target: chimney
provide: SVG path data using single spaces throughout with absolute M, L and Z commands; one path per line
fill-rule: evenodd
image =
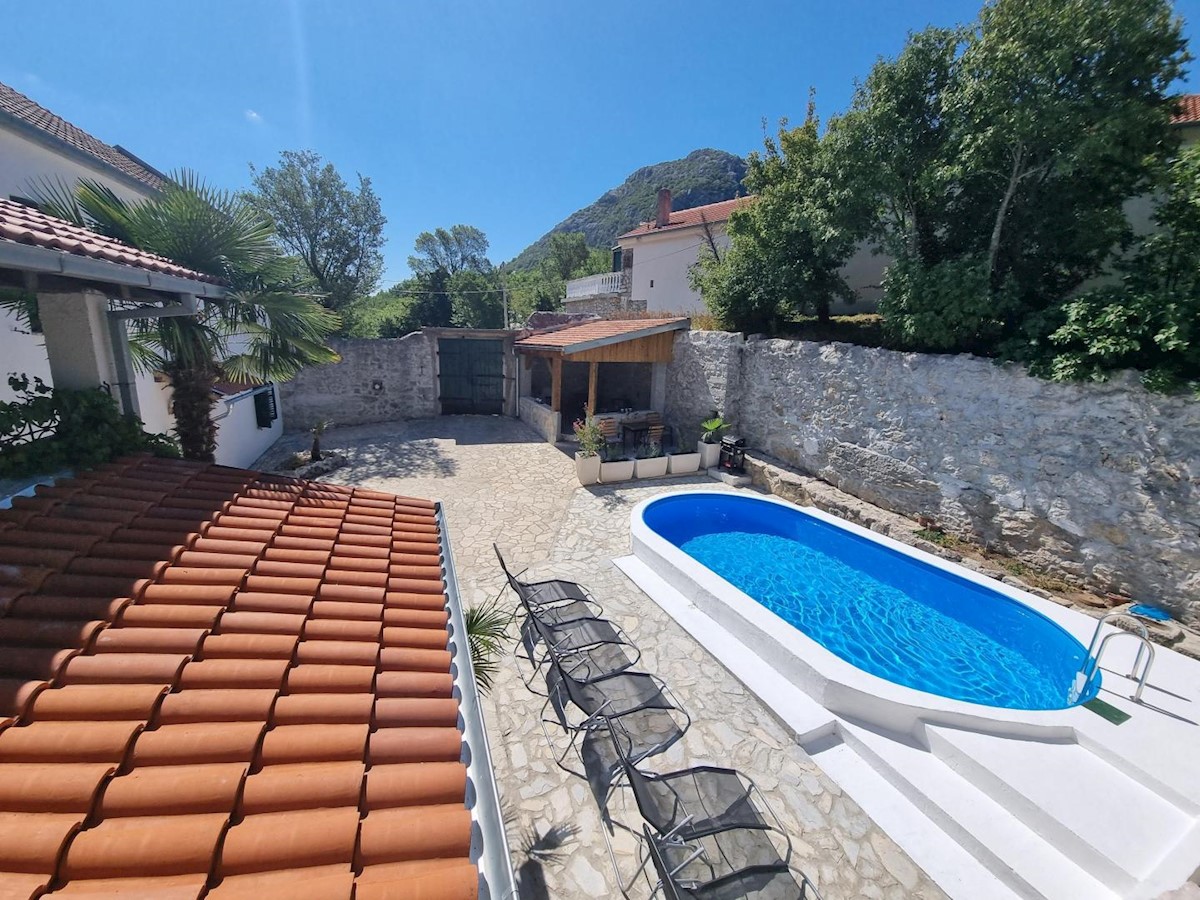
M 665 227 L 669 224 L 669 220 L 672 204 L 671 190 L 664 188 L 658 190 L 657 199 L 657 212 L 655 224 L 660 228 Z

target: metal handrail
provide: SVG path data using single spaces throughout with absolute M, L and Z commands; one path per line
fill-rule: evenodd
M 1133 638 L 1139 642 L 1139 647 L 1128 676 L 1128 679 L 1137 681 L 1138 685 L 1132 698 L 1134 702 L 1140 702 L 1154 658 L 1155 651 L 1145 625 L 1125 611 L 1107 613 L 1098 621 L 1079 672 L 1085 675 L 1083 694 L 1095 673 L 1099 671 L 1101 659 L 1110 639 L 1125 636 Z M 1140 634 L 1120 629 L 1100 639 L 1101 629 L 1109 620 L 1120 617 L 1130 618 Z M 1138 671 L 1145 654 L 1146 659 L 1139 678 Z

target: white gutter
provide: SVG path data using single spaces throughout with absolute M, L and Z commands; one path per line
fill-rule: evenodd
M 479 900 L 508 900 L 517 896 L 512 865 L 479 695 L 474 671 L 443 504 L 438 501 L 436 509 L 450 622 L 453 678 L 460 705 L 463 735 L 463 760 L 467 766 L 468 777 L 466 805 L 473 818 L 470 856 L 480 873 Z
M 49 274 L 111 284 L 125 285 L 175 294 L 186 294 L 204 298 L 220 298 L 226 295 L 225 287 L 215 284 L 151 271 L 146 269 L 78 255 L 64 251 L 0 240 L 0 268 L 10 268 L 42 274 Z

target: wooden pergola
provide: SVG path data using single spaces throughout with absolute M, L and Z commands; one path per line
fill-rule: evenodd
M 664 319 L 610 320 L 589 322 L 522 338 L 513 345 L 516 352 L 531 358 L 545 358 L 549 362 L 551 374 L 551 410 L 561 413 L 563 361 L 589 363 L 587 413 L 592 416 L 596 409 L 599 363 L 666 363 L 672 360 L 675 332 L 689 328 L 689 320 L 685 318 Z

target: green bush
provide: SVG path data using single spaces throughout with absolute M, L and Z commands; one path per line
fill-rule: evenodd
M 1016 308 L 1011 288 L 993 291 L 989 288 L 987 266 L 977 256 L 964 256 L 924 267 L 915 261 L 901 257 L 889 266 L 884 279 L 885 297 L 880 301 L 879 308 L 886 337 L 899 348 L 928 351 L 967 351 L 981 353 L 994 352 L 995 343 L 1003 332 L 1006 317 Z
M 53 472 L 65 468 L 89 468 L 130 453 L 150 452 L 157 456 L 179 458 L 180 450 L 168 435 L 146 433 L 140 420 L 122 416 L 114 399 L 104 389 L 76 390 L 50 388 L 40 379 L 22 375 L 9 377 L 9 385 L 18 396 L 16 401 L 0 403 L 0 477 L 16 477 Z

